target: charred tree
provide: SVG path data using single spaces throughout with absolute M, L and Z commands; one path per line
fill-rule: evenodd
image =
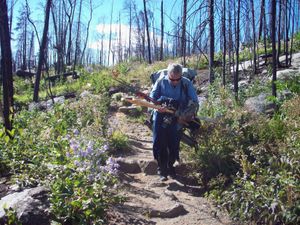
M 89 18 L 88 23 L 86 29 L 86 36 L 84 44 L 81 55 L 80 61 L 81 65 L 83 63 L 83 59 L 87 45 L 89 37 L 89 31 L 92 18 L 93 14 L 93 7 L 92 0 L 89 0 L 89 7 L 90 5 L 89 12 Z
M 256 40 L 255 23 L 255 15 L 254 4 L 254 0 L 250 0 L 251 2 L 252 19 L 252 26 L 253 42 L 253 71 L 255 75 L 257 71 L 256 58 L 257 58 L 256 53 Z
M 276 0 L 272 0 L 271 3 L 271 29 L 272 27 L 271 31 L 272 49 L 272 94 L 275 98 L 277 96 L 276 85 L 276 79 L 277 81 L 276 72 L 277 59 L 276 56 L 276 39 L 275 35 L 276 29 Z
M 182 63 L 185 68 L 186 64 L 186 26 L 187 10 L 187 0 L 183 0 L 183 11 L 182 22 L 182 26 L 181 43 L 181 56 L 183 61 L 182 62 Z
M 1 55 L 1 71 L 2 75 L 3 97 L 3 109 L 4 125 L 8 135 L 10 135 L 8 131 L 12 130 L 12 119 L 11 115 L 13 115 L 13 87 L 12 66 L 12 62 L 11 43 L 9 26 L 7 6 L 6 0 L 0 0 L 0 33 Z
M 49 26 L 49 19 L 50 11 L 52 3 L 52 0 L 47 0 L 45 13 L 45 17 L 43 33 L 41 44 L 39 52 L 38 66 L 37 69 L 35 82 L 34 91 L 33 101 L 38 102 L 39 98 L 39 90 L 41 74 L 42 70 L 42 66 L 45 62 L 45 51 L 47 43 L 48 30 Z
M 148 63 L 150 64 L 152 63 L 151 58 L 151 43 L 150 41 L 149 26 L 147 13 L 146 0 L 143 0 L 144 10 L 145 21 L 145 25 L 147 36 L 148 52 Z
M 112 2 L 111 8 L 110 27 L 109 39 L 108 54 L 108 66 L 110 62 L 111 43 L 112 35 L 112 22 L 113 10 L 114 0 Z
M 278 39 L 277 37 L 278 44 L 277 59 L 276 58 L 278 67 L 280 67 L 280 61 L 279 59 L 281 51 L 281 23 L 282 23 L 281 19 L 282 9 L 282 0 L 279 0 L 279 5 L 278 20 Z
M 236 35 L 236 69 L 234 75 L 234 91 L 236 100 L 238 100 L 238 90 L 239 72 L 239 45 L 240 39 L 239 41 L 240 35 L 240 1 L 242 0 L 238 0 L 237 13 L 237 18 Z
M 226 43 L 226 25 L 226 0 L 223 0 L 223 6 L 222 23 L 223 39 L 223 54 L 222 77 L 222 81 L 224 87 L 226 84 Z
M 214 79 L 214 0 L 208 0 L 208 9 L 209 29 L 209 79 L 210 83 L 213 83 Z
M 161 0 L 161 33 L 160 48 L 160 61 L 164 60 L 163 59 L 163 50 L 164 34 L 164 27 L 163 12 L 164 14 L 163 5 L 163 0 Z

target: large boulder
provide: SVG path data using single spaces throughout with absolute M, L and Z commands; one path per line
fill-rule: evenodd
M 259 95 L 254 97 L 248 98 L 245 102 L 244 106 L 247 111 L 254 113 L 265 113 L 272 109 L 273 109 L 274 105 L 275 104 L 268 100 L 268 96 L 266 93 L 262 93 Z
M 35 109 L 40 110 L 52 109 L 53 107 L 54 104 L 58 104 L 63 104 L 65 101 L 65 97 L 63 96 L 58 96 L 60 97 L 55 97 L 52 102 L 52 99 L 46 100 L 48 101 L 34 102 L 30 103 L 28 109 L 30 111 L 37 110 Z M 53 101 L 54 103 L 53 105 Z
M 0 224 L 7 224 L 5 211 L 4 208 L 8 209 L 12 209 L 16 214 L 18 220 L 24 225 L 46 225 L 50 224 L 49 210 L 49 203 L 47 195 L 49 190 L 44 187 L 40 186 L 34 188 L 26 189 L 20 192 L 17 192 L 7 195 L 0 200 Z

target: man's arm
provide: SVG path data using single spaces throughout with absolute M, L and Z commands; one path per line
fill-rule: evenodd
M 155 83 L 151 91 L 149 96 L 153 99 L 157 101 L 160 96 L 160 80 L 158 79 Z
M 188 95 L 189 99 L 193 101 L 194 102 L 199 103 L 198 101 L 198 97 L 195 89 L 191 81 L 189 81 L 188 84 Z

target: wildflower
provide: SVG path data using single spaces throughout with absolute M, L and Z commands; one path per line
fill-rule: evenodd
M 92 154 L 93 150 L 93 147 L 89 145 L 88 147 L 87 145 L 86 151 L 88 155 Z
M 110 150 L 109 149 L 109 145 L 107 144 L 106 144 L 103 146 L 103 150 L 106 151 Z
M 79 146 L 78 144 L 71 144 L 70 147 L 73 151 L 74 149 L 74 153 L 75 152 L 78 150 Z
M 80 166 L 80 162 L 77 160 L 75 160 L 74 163 L 75 166 L 78 167 Z
M 94 181 L 95 177 L 93 174 L 89 174 L 88 177 L 88 179 L 90 182 Z
M 116 160 L 111 157 L 109 157 L 106 162 L 108 172 L 111 174 L 116 174 L 118 171 L 119 165 L 116 161 Z
M 78 129 L 74 129 L 73 132 L 74 135 L 79 135 L 79 130 Z
M 79 157 L 85 158 L 87 156 L 87 152 L 85 150 L 81 149 L 80 150 L 78 154 Z

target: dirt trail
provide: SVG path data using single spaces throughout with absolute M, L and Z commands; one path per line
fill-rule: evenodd
M 227 215 L 214 207 L 207 199 L 203 197 L 203 189 L 192 180 L 187 177 L 188 167 L 184 164 L 175 166 L 178 174 L 178 178 L 174 179 L 169 178 L 167 182 L 161 182 L 156 174 L 156 163 L 153 159 L 152 154 L 152 136 L 150 131 L 146 126 L 128 120 L 126 116 L 122 113 L 117 112 L 112 115 L 109 120 L 112 127 L 123 132 L 128 135 L 130 144 L 130 150 L 118 154 L 120 166 L 122 187 L 122 193 L 127 199 L 125 203 L 114 208 L 110 218 L 110 224 L 146 224 L 169 225 L 205 225 L 232 224 Z

